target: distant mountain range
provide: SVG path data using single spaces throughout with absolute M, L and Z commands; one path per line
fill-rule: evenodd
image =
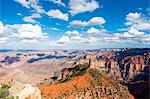
M 18 50 L 6 49 L 0 49 L 0 52 L 26 52 L 37 51 L 35 50 Z

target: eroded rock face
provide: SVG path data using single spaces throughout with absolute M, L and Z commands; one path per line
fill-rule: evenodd
M 118 62 L 113 59 L 110 59 L 105 56 L 106 57 L 103 57 L 99 59 L 91 59 L 90 69 L 91 68 L 95 68 L 102 71 L 105 71 L 109 76 L 113 77 L 114 80 L 121 79 L 121 73 Z
M 10 91 L 11 93 L 10 94 L 15 97 L 18 97 L 20 99 L 41 99 L 41 92 L 38 87 L 34 87 L 30 84 L 25 84 L 21 85 L 22 84 L 18 85 L 18 89 L 16 85 L 16 87 L 13 87 L 16 89 L 11 88 Z
M 90 65 L 86 63 L 87 64 L 79 64 L 74 67 L 66 68 L 63 69 L 60 74 L 58 79 L 59 81 L 63 81 L 69 79 L 71 77 L 84 74 L 86 69 L 89 68 Z
M 55 84 L 46 86 L 40 86 L 40 90 L 41 90 L 43 94 L 42 95 L 42 99 L 54 99 L 52 98 L 59 99 L 59 98 L 66 99 L 100 99 L 104 99 L 108 98 L 113 99 L 113 98 L 118 99 L 122 98 L 122 97 L 126 99 L 133 99 L 135 98 L 131 95 L 130 94 L 126 87 L 118 83 L 110 78 L 105 74 L 101 74 L 100 72 L 95 69 L 87 69 L 87 72 L 84 74 L 80 76 L 77 76 L 66 82 L 62 83 Z
M 123 78 L 128 81 L 132 80 L 136 78 L 136 80 L 138 80 L 137 76 L 141 74 L 145 76 L 146 77 L 149 75 L 145 73 L 147 73 L 150 72 L 150 70 L 148 69 L 150 66 L 150 55 L 142 55 L 144 56 L 140 55 L 135 55 L 137 56 L 130 56 L 126 57 L 121 61 L 120 65 L 122 69 Z M 139 80 L 141 79 L 140 77 Z
M 99 69 L 104 70 L 111 76 L 116 80 L 118 79 L 122 79 L 124 81 L 129 82 L 135 80 L 135 81 L 139 80 L 143 80 L 143 77 L 146 78 L 150 77 L 149 76 L 150 69 L 150 57 L 149 50 L 146 50 L 146 51 L 142 49 L 140 51 L 139 49 L 135 50 L 134 49 L 132 50 L 125 50 L 122 52 L 117 52 L 119 53 L 115 55 L 117 56 L 112 56 L 112 54 L 111 53 L 104 55 L 98 57 L 98 59 L 91 59 L 91 63 L 90 66 L 91 68 L 95 68 Z M 142 77 L 138 75 L 142 75 L 144 76 Z M 111 56 L 113 57 L 110 57 Z

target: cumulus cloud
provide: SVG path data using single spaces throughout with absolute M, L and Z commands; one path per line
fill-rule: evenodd
M 40 14 L 36 13 L 32 14 L 31 16 L 27 16 L 22 19 L 26 22 L 35 23 L 39 23 L 34 19 L 37 18 L 41 18 L 42 16 Z
M 59 9 L 53 10 L 55 9 L 50 10 L 47 12 L 45 11 L 41 5 L 40 6 L 39 0 L 14 0 L 23 6 L 24 7 L 30 10 L 31 12 L 36 13 L 36 15 L 32 14 L 31 16 L 27 16 L 22 19 L 26 22 L 34 23 L 38 23 L 37 22 L 34 18 L 41 18 L 40 14 L 45 14 L 49 16 L 50 17 L 51 17 L 63 20 L 68 21 L 68 14 L 66 14 L 62 13 Z M 48 1 L 52 1 L 52 2 L 57 4 L 60 5 L 65 6 L 65 4 L 60 1 L 62 0 L 46 0 Z
M 95 34 L 95 36 L 100 35 L 102 35 L 106 33 L 107 31 L 104 29 L 97 29 L 93 27 L 89 28 L 86 32 L 86 35 L 92 36 L 90 35 L 94 36 Z
M 71 44 L 76 43 L 81 43 L 83 38 L 82 39 L 82 35 L 76 30 L 72 30 L 74 31 L 67 31 L 57 42 L 58 44 L 62 44 L 67 45 L 65 44 L 70 44 L 73 43 Z
M 68 11 L 72 14 L 70 15 L 75 15 L 79 13 L 87 12 L 87 11 L 91 12 L 100 7 L 99 3 L 97 1 L 93 0 L 70 0 L 69 5 L 69 7 L 70 11 Z
M 8 24 L 4 25 L 0 20 L 1 25 L 0 26 L 0 41 L 4 43 L 9 43 L 16 42 L 17 45 L 18 42 L 22 42 L 27 41 L 29 42 L 32 41 L 30 42 L 35 41 L 43 41 L 48 39 L 47 33 L 43 33 L 41 27 L 39 25 L 25 24 L 18 24 L 10 25 Z
M 126 32 L 122 33 L 116 33 L 112 36 L 115 37 L 119 38 L 117 39 L 121 41 L 120 42 L 124 43 L 128 43 L 132 44 L 136 43 L 137 44 L 142 44 L 143 42 L 143 44 L 147 43 L 148 45 L 148 42 L 147 42 L 150 37 L 150 34 L 148 34 L 145 32 L 143 32 L 132 27 Z
M 141 44 L 150 44 L 150 34 L 148 34 L 139 30 L 135 29 L 136 28 L 131 27 L 127 32 L 113 33 L 110 32 L 105 29 L 99 29 L 92 27 L 90 28 L 86 31 L 81 31 L 81 32 L 75 30 L 71 31 L 67 31 L 63 36 L 64 39 L 64 35 L 66 37 L 68 42 L 66 43 L 60 43 L 63 44 L 67 45 L 72 44 L 91 44 L 95 45 L 100 44 L 125 44 L 123 45 L 128 44 L 128 45 Z M 61 37 L 60 39 L 62 39 Z M 82 32 L 82 35 L 81 33 Z
M 87 30 L 87 34 L 95 34 L 99 33 L 99 30 L 94 28 L 95 27 L 91 27 L 91 28 Z
M 131 21 L 131 22 L 134 22 L 134 21 L 139 21 L 140 18 L 141 16 L 141 13 L 138 13 L 136 12 L 136 13 L 130 13 L 126 16 L 126 20 Z M 127 25 L 130 25 L 130 24 L 127 24 Z M 132 23 L 131 23 L 132 24 Z
M 106 21 L 105 22 L 104 18 L 100 17 L 93 17 L 93 18 L 86 22 L 87 21 L 83 21 L 83 22 L 79 20 L 75 20 L 69 23 L 70 25 L 70 27 L 79 27 L 88 26 L 101 25 L 105 23 Z
M 128 32 L 125 33 L 127 33 L 129 37 L 133 37 L 131 36 L 135 37 L 139 36 L 144 35 L 144 32 L 141 32 L 132 27 L 131 28 Z
M 0 32 L 2 32 L 0 35 L 0 48 L 13 49 L 49 49 L 51 47 L 56 46 L 56 41 L 51 41 L 48 36 L 47 33 L 45 33 L 43 32 L 41 27 L 39 25 L 25 24 L 17 24 L 11 25 L 7 24 L 3 24 L 3 25 L 5 28 L 5 30 L 3 32 L 1 30 Z M 0 22 L 1 24 L 1 20 Z
M 41 39 L 45 38 L 45 35 L 42 31 L 41 27 L 38 25 L 26 24 L 21 25 L 20 27 L 17 31 L 19 35 L 20 38 L 25 39 L 30 39 L 28 40 L 33 39 Z
M 46 0 L 52 2 L 55 4 L 56 4 L 60 6 L 65 6 L 63 7 L 67 6 L 60 0 Z
M 136 13 L 129 13 L 126 17 L 127 22 L 124 24 L 127 26 L 131 26 L 138 30 L 150 30 L 150 22 L 149 17 L 146 16 L 140 13 L 134 12 Z
M 83 44 L 87 43 L 96 42 L 96 39 L 98 39 L 93 36 L 87 36 L 87 34 L 84 35 L 80 33 L 76 30 L 72 30 L 74 31 L 68 31 L 59 39 L 57 43 L 60 44 L 68 45 L 69 44 Z M 65 41 L 64 39 L 65 36 Z M 66 41 L 67 38 L 67 43 Z M 62 39 L 63 37 L 63 41 Z M 60 42 L 61 40 L 61 44 Z
M 51 17 L 63 20 L 68 21 L 68 14 L 63 14 L 60 10 L 56 9 L 57 10 L 49 10 L 46 14 L 50 17 Z

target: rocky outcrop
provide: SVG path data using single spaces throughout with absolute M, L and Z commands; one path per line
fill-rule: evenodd
M 86 63 L 87 64 L 79 64 L 73 67 L 68 68 L 64 68 L 61 72 L 58 78 L 58 82 L 59 81 L 63 82 L 72 78 L 76 76 L 83 75 L 86 71 L 87 67 L 88 69 L 90 65 Z M 54 77 L 53 76 L 53 78 L 54 78 Z
M 101 73 L 95 69 L 88 69 L 86 73 L 85 74 L 81 76 L 77 76 L 66 82 L 54 84 L 46 86 L 40 86 L 40 89 L 43 94 L 42 95 L 42 99 L 54 99 L 52 98 L 58 99 L 62 98 L 63 99 L 98 99 L 107 99 L 105 98 L 114 99 L 119 99 L 123 97 L 123 98 L 127 99 L 131 99 L 135 98 L 131 95 L 130 94 L 126 87 L 118 83 L 110 78 L 105 74 Z
M 145 55 L 141 56 L 143 55 L 130 56 L 126 57 L 123 59 L 122 60 L 120 63 L 121 71 L 122 69 L 121 73 L 122 71 L 122 75 L 124 79 L 124 80 L 129 81 L 134 80 L 136 77 L 136 81 L 138 80 L 142 80 L 142 78 L 138 78 L 137 79 L 138 75 L 142 75 L 148 78 L 150 76 L 148 75 L 150 71 L 149 67 L 150 69 L 150 55 L 146 54 L 148 55 Z
M 111 77 L 115 80 L 121 79 L 121 74 L 118 62 L 112 59 L 107 58 L 107 57 L 104 56 L 98 59 L 91 59 L 90 69 L 91 68 L 96 68 L 97 69 L 105 72 Z
M 96 68 L 107 72 L 108 74 L 114 78 L 114 80 L 121 80 L 126 82 L 135 81 L 141 80 L 149 78 L 150 66 L 150 50 L 148 49 L 123 49 L 123 50 L 117 53 L 115 57 L 113 53 L 113 56 L 109 51 L 109 54 L 103 54 L 103 55 L 98 57 L 95 59 L 92 58 L 91 61 L 90 67 L 92 68 Z
M 41 96 L 41 92 L 38 87 L 33 87 L 32 85 L 28 84 L 22 84 L 24 85 L 19 85 L 10 89 L 10 92 L 12 96 L 17 97 L 19 98 L 17 99 L 42 99 Z

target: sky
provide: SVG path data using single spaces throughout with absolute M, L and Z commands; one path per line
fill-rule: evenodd
M 150 0 L 0 0 L 0 49 L 88 49 L 111 48 L 122 48 L 126 47 L 137 48 L 150 48 Z

